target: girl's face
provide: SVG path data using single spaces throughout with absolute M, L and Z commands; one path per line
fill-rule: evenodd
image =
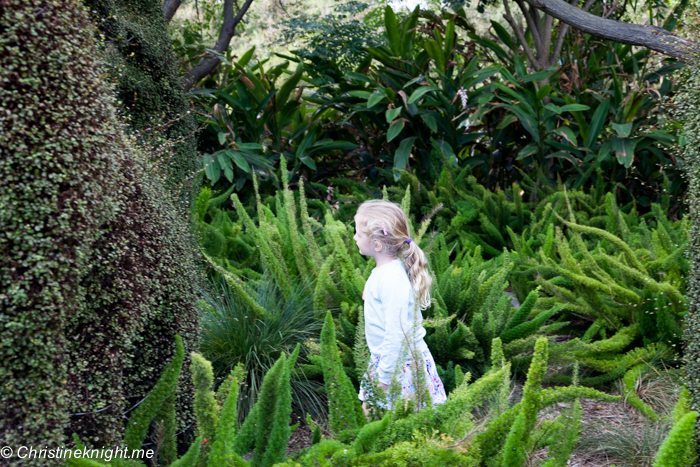
M 360 230 L 359 229 L 360 224 L 357 218 L 355 218 L 356 227 L 355 228 L 355 234 L 353 238 L 356 242 L 359 249 L 360 254 L 367 256 L 372 256 L 375 252 L 374 246 L 370 240 L 369 236 Z

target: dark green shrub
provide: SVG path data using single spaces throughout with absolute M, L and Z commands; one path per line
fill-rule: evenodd
M 125 135 L 126 128 L 115 115 L 113 91 L 104 81 L 104 64 L 95 38 L 96 32 L 81 2 L 29 1 L 6 2 L 0 20 L 0 74 L 4 83 L 0 92 L 0 105 L 12 115 L 1 122 L 3 160 L 0 164 L 0 304 L 3 335 L 0 434 L 8 445 L 65 445 L 69 433 L 78 433 L 88 446 L 119 445 L 123 432 L 123 414 L 144 398 L 173 354 L 174 335 L 181 335 L 188 351 L 197 338 L 195 303 L 201 278 L 192 250 L 193 236 L 178 213 L 174 196 L 167 190 L 164 178 L 148 161 L 148 154 L 139 151 Z M 179 429 L 192 420 L 190 379 L 183 371 L 177 397 L 181 415 Z
M 127 115 L 130 129 L 138 133 L 144 142 L 157 147 L 152 161 L 167 159 L 162 169 L 166 172 L 166 187 L 179 193 L 186 207 L 199 190 L 201 178 L 192 176 L 196 170 L 196 122 L 190 114 L 190 105 L 181 85 L 177 62 L 163 15 L 163 2 L 158 0 L 83 0 L 84 4 L 90 9 L 105 39 L 107 72 L 115 83 L 120 111 Z M 188 209 L 184 208 L 181 213 L 186 214 Z
M 321 328 L 320 313 L 312 308 L 312 292 L 300 284 L 295 285 L 292 295 L 284 297 L 276 286 L 269 273 L 265 273 L 256 284 L 255 289 L 245 283 L 245 290 L 265 312 L 264 316 L 258 316 L 232 291 L 220 274 L 215 280 L 220 283 L 215 286 L 213 295 L 206 294 L 201 305 L 203 310 L 201 352 L 211 362 L 218 377 L 226 376 L 238 363 L 242 363 L 247 374 L 246 385 L 242 387 L 238 419 L 242 422 L 257 399 L 263 377 L 282 353 L 290 353 L 296 345 L 318 336 Z M 325 413 L 325 402 L 315 390 L 321 384 L 306 378 L 303 373 L 295 371 L 292 380 L 293 398 L 299 412 L 310 411 L 316 419 Z M 307 349 L 303 346 L 302 361 L 306 359 Z

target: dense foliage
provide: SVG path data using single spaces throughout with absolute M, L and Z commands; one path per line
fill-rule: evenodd
M 687 384 L 692 397 L 691 407 L 696 408 L 700 407 L 700 360 L 697 356 L 700 327 L 700 280 L 697 267 L 700 262 L 700 253 L 698 216 L 700 185 L 698 138 L 700 134 L 700 121 L 698 117 L 698 110 L 700 106 L 700 93 L 697 85 L 700 81 L 700 60 L 696 59 L 684 76 L 684 82 L 688 84 L 684 92 L 675 100 L 677 108 L 673 115 L 683 122 L 683 127 L 687 140 L 686 145 L 683 149 L 682 155 L 684 162 L 688 168 L 687 175 L 689 184 L 688 209 L 692 222 L 690 229 L 689 260 L 692 264 L 692 268 L 688 283 L 688 291 L 689 313 L 684 325 L 684 340 L 686 356 Z M 698 11 L 694 10 L 690 17 L 689 37 L 696 39 L 700 37 L 698 27 Z
M 82 0 L 92 14 L 102 36 L 101 44 L 105 54 L 105 70 L 110 80 L 115 83 L 119 112 L 126 117 L 125 121 L 130 129 L 140 136 L 140 140 L 156 148 L 149 153 L 150 160 L 159 164 L 166 177 L 166 188 L 177 191 L 185 213 L 193 194 L 197 192 L 202 178 L 192 176 L 196 168 L 196 141 L 195 137 L 196 123 L 190 112 L 190 104 L 181 87 L 177 70 L 177 62 L 163 16 L 163 2 L 158 0 L 132 0 L 126 1 L 104 0 Z
M 333 320 L 328 313 L 322 334 L 323 364 L 334 377 L 325 380 L 330 413 L 341 416 L 331 423 L 329 438 L 316 436 L 314 444 L 291 458 L 285 457 L 285 448 L 291 432 L 290 426 L 291 400 L 290 374 L 298 355 L 299 346 L 288 357 L 283 353 L 265 376 L 259 399 L 241 427 L 236 429 L 235 401 L 238 395 L 237 387 L 242 377 L 242 367 L 236 368 L 215 395 L 212 389 L 211 363 L 196 353 L 192 357 L 198 429 L 198 438 L 181 458 L 169 465 L 174 466 L 312 466 L 323 465 L 346 466 L 426 466 L 435 465 L 458 466 L 520 466 L 535 450 L 548 447 L 548 456 L 543 465 L 565 466 L 578 437 L 581 414 L 580 397 L 612 401 L 620 399 L 582 386 L 542 388 L 542 379 L 547 371 L 548 353 L 547 337 L 537 339 L 520 402 L 510 406 L 506 400 L 510 384 L 510 365 L 503 356 L 500 338 L 493 340 L 491 361 L 498 362 L 488 373 L 472 384 L 468 375 L 450 395 L 445 403 L 414 410 L 410 401 L 372 421 L 365 420 L 348 379 L 336 377 L 344 374 L 337 352 Z M 656 457 L 655 466 L 691 465 L 696 457 L 696 446 L 692 441 L 697 412 L 687 410 L 688 397 L 681 397 L 673 414 L 675 424 Z M 154 391 L 147 398 L 152 407 L 165 399 L 172 380 L 170 374 L 182 364 L 182 345 L 178 342 L 177 357 L 163 374 Z M 68 465 L 80 466 L 121 465 L 144 465 L 134 460 L 109 462 L 94 460 L 69 460 Z M 569 406 L 556 417 L 537 424 L 538 412 L 552 406 Z M 484 404 L 491 410 L 478 424 L 471 412 Z M 130 424 L 127 433 L 142 430 L 149 420 L 143 417 L 138 423 Z M 251 451 L 253 456 L 249 463 L 241 457 Z M 76 435 L 78 449 L 82 444 Z
M 683 141 L 678 124 L 668 118 L 667 102 L 679 87 L 669 75 L 684 65 L 670 58 L 654 70 L 648 48 L 635 53 L 630 46 L 600 42 L 586 37 L 567 42 L 560 64 L 530 74 L 517 51 L 517 40 L 495 21 L 491 21 L 500 43 L 476 35 L 462 8 L 437 14 L 417 8 L 408 15 L 397 15 L 389 6 L 384 9 L 384 45 L 361 40 L 363 33 L 356 32 L 362 53 L 354 49 L 346 51 L 357 67 L 349 72 L 341 58 L 322 53 L 325 42 L 342 38 L 324 30 L 311 34 L 308 47 L 283 57 L 289 61 L 264 69 L 265 60 L 255 61 L 253 50 L 221 69 L 216 78 L 194 93 L 203 96 L 200 103 L 210 137 L 199 147 L 206 153 L 201 163 L 214 187 L 225 191 L 236 179 L 236 191 L 241 191 L 257 165 L 263 193 L 280 188 L 279 179 L 269 169 L 278 165 L 282 154 L 293 162 L 293 181 L 303 174 L 307 181 L 328 183 L 336 178 L 367 181 L 373 187 L 397 182 L 404 168 L 424 184 L 438 177 L 442 164 L 471 169 L 479 181 L 492 189 L 525 182 L 525 174 L 539 185 L 555 186 L 559 179 L 571 190 L 600 185 L 606 191 L 615 191 L 622 204 L 633 200 L 645 211 L 665 194 L 675 216 L 685 189 L 681 162 L 673 154 L 676 144 Z M 662 21 L 666 30 L 676 28 L 678 10 Z M 321 188 L 312 185 L 313 197 L 322 198 Z M 283 73 L 290 77 L 284 84 L 274 84 Z M 338 149 L 353 157 L 339 157 Z M 289 102 L 291 94 L 298 103 Z
M 0 436 L 7 445 L 65 445 L 69 433 L 78 432 L 89 444 L 117 445 L 123 434 L 123 412 L 142 400 L 171 356 L 175 333 L 183 336 L 184 346 L 193 350 L 198 336 L 196 300 L 201 278 L 195 264 L 190 234 L 179 216 L 175 200 L 164 187 L 166 181 L 125 133 L 126 127 L 115 115 L 113 89 L 105 83 L 95 29 L 82 2 L 22 1 L 3 2 L 0 18 L 0 106 L 6 111 L 0 119 L 0 174 L 0 321 L 2 325 L 0 409 Z M 182 383 L 179 389 L 180 424 L 192 419 L 190 386 Z
M 152 0 L 10 1 L 0 5 L 0 106 L 8 110 L 2 121 L 0 196 L 0 322 L 4 327 L 0 437 L 8 444 L 63 444 L 72 432 L 76 448 L 124 444 L 131 450 L 156 445 L 154 466 L 523 466 L 538 452 L 545 466 L 566 466 L 581 433 L 582 397 L 614 402 L 621 398 L 605 393 L 617 380 L 628 405 L 668 432 L 656 453 L 655 466 L 690 465 L 697 461 L 697 329 L 695 122 L 697 63 L 682 70 L 684 94 L 672 74 L 684 65 L 668 58 L 658 67 L 650 52 L 579 35 L 567 38 L 560 62 L 545 70 L 529 70 L 515 38 L 493 20 L 494 41 L 477 35 L 459 1 L 435 9 L 397 12 L 350 1 L 324 17 L 304 15 L 286 23 L 287 32 L 304 30 L 303 45 L 276 62 L 258 58 L 254 48 L 239 57 L 223 56 L 222 66 L 190 93 L 203 131 L 194 143 L 195 124 L 175 74 L 178 67 L 162 16 L 161 3 Z M 360 255 L 352 239 L 352 218 L 360 202 L 378 198 L 397 201 L 407 216 L 413 241 L 428 254 L 433 302 L 424 312 L 426 338 L 449 399 L 433 407 L 422 393 L 389 411 L 374 406 L 366 417 L 356 395 L 369 361 L 361 291 L 375 263 Z M 639 380 L 659 367 L 681 369 L 685 358 L 687 385 L 670 416 L 647 403 L 638 393 Z M 287 456 L 294 411 L 313 431 L 313 446 Z M 139 466 L 141 461 L 99 458 L 68 461 L 69 466 Z M 206 51 L 189 28 L 177 52 L 189 60 Z M 657 19 L 668 31 L 676 28 L 677 14 Z M 688 209 L 681 207 L 689 184 Z

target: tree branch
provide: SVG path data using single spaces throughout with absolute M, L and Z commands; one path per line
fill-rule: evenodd
M 222 54 L 226 51 L 235 32 L 235 29 L 254 0 L 246 0 L 242 7 L 234 17 L 233 12 L 233 0 L 224 0 L 224 22 L 220 31 L 219 37 L 213 50 L 218 53 Z M 210 56 L 205 58 L 181 79 L 181 83 L 186 93 L 192 86 L 208 75 L 218 66 L 220 59 L 216 56 Z
M 532 33 L 533 40 L 535 47 L 538 56 L 541 56 L 542 50 L 542 45 L 540 41 L 539 32 L 538 26 L 524 4 L 522 0 L 515 0 L 521 10 Z
M 690 59 L 691 52 L 700 50 L 698 44 L 675 35 L 664 29 L 656 26 L 634 24 L 601 18 L 569 4 L 563 0 L 524 0 L 529 4 L 558 19 L 586 33 L 602 38 L 626 44 L 646 47 L 682 61 Z M 520 4 L 523 0 L 517 0 Z
M 533 53 L 526 40 L 525 35 L 520 25 L 515 20 L 512 16 L 508 3 L 511 0 L 502 0 L 505 8 L 505 13 L 503 16 L 510 25 L 516 35 L 516 36 L 523 46 L 524 51 L 534 70 L 538 72 L 538 63 Z
M 182 0 L 164 0 L 163 7 L 165 19 L 166 24 L 171 21 L 182 2 Z
M 553 17 L 550 15 L 545 15 L 544 22 L 544 26 L 542 35 L 544 55 L 540 58 L 542 69 L 548 68 L 551 64 L 550 57 L 550 53 L 552 34 Z
M 539 10 L 531 5 L 530 6 L 530 15 L 531 15 L 536 26 L 537 33 L 541 33 L 542 29 L 542 23 L 539 16 Z

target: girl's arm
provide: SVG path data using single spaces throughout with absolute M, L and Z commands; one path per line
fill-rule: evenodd
M 380 358 L 377 378 L 380 383 L 390 385 L 402 345 L 413 329 L 413 324 L 408 312 L 410 284 L 404 281 L 387 281 L 381 284 L 379 294 L 384 315 L 385 332 L 383 341 L 379 351 Z

